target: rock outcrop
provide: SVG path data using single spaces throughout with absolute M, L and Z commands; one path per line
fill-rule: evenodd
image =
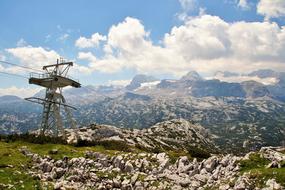
M 73 129 L 66 129 L 68 143 L 76 143 L 78 139 L 90 142 L 95 141 L 121 141 L 131 146 L 138 146 L 146 148 L 153 149 L 157 148 L 162 149 L 166 148 L 169 149 L 182 149 L 186 150 L 190 146 L 213 151 L 217 150 L 212 141 L 211 142 L 212 135 L 205 129 L 202 126 L 193 124 L 186 120 L 182 119 L 173 119 L 173 120 L 162 122 L 155 125 L 147 129 L 130 129 L 118 128 L 113 126 L 105 125 L 98 125 L 94 124 L 87 127 L 82 127 L 77 131 Z
M 44 182 L 53 184 L 55 189 L 134 189 L 138 190 L 143 189 L 207 189 L 233 190 L 260 189 L 266 190 L 273 189 L 285 189 L 274 179 L 269 179 L 264 182 L 263 187 L 257 186 L 254 178 L 252 178 L 250 173 L 246 172 L 240 173 L 241 162 L 249 159 L 253 154 L 257 154 L 261 157 L 269 161 L 284 162 L 284 149 L 280 150 L 272 147 L 263 148 L 259 152 L 249 154 L 243 157 L 239 157 L 231 155 L 214 155 L 206 159 L 198 161 L 196 158 L 193 159 L 186 156 L 181 156 L 174 163 L 166 153 L 123 153 L 119 152 L 114 155 L 109 155 L 96 152 L 86 152 L 85 157 L 71 158 L 64 157 L 63 159 L 55 160 L 47 156 L 42 157 L 37 154 L 33 154 L 24 146 L 20 151 L 25 155 L 31 158 L 33 165 L 31 169 L 30 174 Z

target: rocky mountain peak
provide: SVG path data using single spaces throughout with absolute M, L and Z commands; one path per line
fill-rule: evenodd
M 129 90 L 133 90 L 140 87 L 142 83 L 153 82 L 158 80 L 155 77 L 147 75 L 139 74 L 140 75 L 136 75 L 132 80 L 130 84 L 126 86 L 126 89 Z
M 183 81 L 188 81 L 186 80 L 192 81 L 196 81 L 203 80 L 203 78 L 195 71 L 191 71 L 186 74 L 187 75 L 182 76 L 180 80 Z
M 268 89 L 262 84 L 258 82 L 254 81 L 246 81 L 241 83 L 242 87 L 245 92 L 247 97 L 255 98 L 259 97 L 263 97 L 269 95 L 270 95 L 270 93 Z

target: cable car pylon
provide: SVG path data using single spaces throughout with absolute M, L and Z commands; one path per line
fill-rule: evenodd
M 71 109 L 75 110 L 76 108 L 67 104 L 62 92 L 63 88 L 69 86 L 77 88 L 81 88 L 81 84 L 76 80 L 71 78 L 67 75 L 69 70 L 72 65 L 73 67 L 73 62 L 65 62 L 62 58 L 55 64 L 43 66 L 44 74 L 34 73 L 30 73 L 29 83 L 41 86 L 46 88 L 45 98 L 41 98 L 35 97 L 25 98 L 26 100 L 43 105 L 42 122 L 41 120 L 40 133 L 42 135 L 46 135 L 46 133 L 51 133 L 55 136 L 62 136 L 65 140 L 66 138 L 63 121 L 61 114 L 61 112 L 65 112 L 66 117 L 72 129 L 76 129 L 76 123 L 72 115 Z M 63 110 L 61 109 L 63 106 Z

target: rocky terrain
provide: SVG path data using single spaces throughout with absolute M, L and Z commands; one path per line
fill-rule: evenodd
M 19 132 L 27 131 L 27 129 L 35 129 L 38 124 L 40 119 L 39 117 L 39 113 L 41 113 L 42 108 L 38 105 L 34 105 L 18 97 L 14 96 L 4 96 L 0 97 L 0 134 L 21 133 Z
M 263 99 L 248 100 L 235 98 L 216 98 L 212 97 L 202 98 L 196 98 L 190 97 L 186 98 L 164 99 L 147 99 L 143 96 L 129 98 L 124 96 L 116 99 L 111 99 L 84 107 L 80 114 L 85 116 L 76 119 L 82 123 L 92 121 L 101 124 L 106 124 L 131 128 L 134 126 L 141 128 L 145 126 L 151 126 L 158 122 L 178 118 L 183 118 L 194 122 L 203 126 L 216 136 L 215 141 L 220 147 L 231 149 L 233 143 L 238 149 L 242 148 L 253 149 L 264 146 L 269 145 L 277 146 L 284 141 L 285 131 L 284 127 L 285 119 L 285 104 L 280 102 L 265 98 Z
M 20 151 L 32 160 L 32 167 L 28 172 L 32 176 L 41 180 L 46 186 L 51 185 L 56 189 L 129 189 L 141 190 L 146 189 L 211 189 L 230 190 L 261 189 L 265 190 L 278 189 L 284 189 L 284 169 L 285 159 L 284 148 L 265 147 L 258 152 L 253 152 L 249 153 L 243 157 L 239 157 L 231 155 L 214 155 L 206 159 L 199 161 L 195 158 L 189 158 L 186 156 L 179 157 L 175 162 L 171 162 L 169 156 L 165 153 L 129 153 L 110 155 L 89 151 L 85 152 L 85 157 L 81 157 L 71 158 L 65 157 L 61 159 L 55 160 L 48 156 L 41 156 L 35 153 L 30 152 L 26 147 L 22 147 Z M 249 163 L 256 158 L 262 163 L 256 163 L 257 170 L 244 170 Z M 267 176 L 257 172 L 261 168 L 277 174 Z M 55 155 L 58 151 L 54 150 Z
M 123 142 L 128 145 L 138 147 L 149 150 L 180 150 L 187 151 L 190 146 L 209 151 L 213 152 L 218 150 L 212 141 L 212 135 L 205 129 L 201 126 L 193 124 L 183 119 L 173 119 L 173 120 L 162 122 L 155 125 L 147 129 L 130 129 L 118 128 L 113 126 L 103 125 L 98 125 L 94 124 L 88 127 L 83 127 L 77 130 L 71 129 L 66 129 L 67 141 L 70 145 L 76 143 L 80 140 L 89 142 L 110 141 L 116 141 Z
M 183 119 L 173 119 L 173 120 L 161 122 L 147 129 L 133 129 L 117 128 L 113 126 L 95 124 L 77 129 L 66 129 L 67 137 L 66 142 L 60 139 L 37 137 L 37 131 L 30 135 L 0 136 L 0 189 L 60 189 L 64 190 L 91 189 L 133 189 L 137 190 L 144 189 L 181 189 L 198 190 L 210 189 L 231 190 L 261 189 L 265 190 L 278 189 L 284 189 L 285 183 L 285 149 L 281 147 L 264 147 L 257 151 L 242 154 L 243 150 L 241 148 L 239 154 L 230 154 L 215 145 L 213 141 L 216 137 L 203 127 Z

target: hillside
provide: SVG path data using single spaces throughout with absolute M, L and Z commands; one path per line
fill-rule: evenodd
M 79 142 L 88 144 L 94 142 L 116 141 L 124 143 L 130 146 L 138 147 L 144 149 L 144 150 L 157 151 L 175 150 L 186 151 L 191 147 L 195 147 L 200 149 L 214 152 L 219 150 L 215 146 L 212 140 L 212 135 L 206 130 L 201 126 L 193 124 L 185 120 L 181 119 L 173 119 L 173 120 L 162 122 L 155 125 L 147 129 L 130 129 L 118 128 L 113 126 L 103 125 L 98 125 L 94 124 L 90 126 L 81 128 L 77 131 L 72 129 L 66 129 L 67 137 L 67 142 L 70 144 L 77 143 Z
M 208 158 L 197 158 L 189 153 L 177 152 L 166 152 L 156 153 L 135 149 L 129 150 L 127 149 L 118 151 L 114 148 L 108 150 L 108 146 L 74 147 L 69 145 L 51 144 L 45 144 L 41 145 L 17 141 L 15 142 L 0 142 L 1 155 L 0 160 L 1 169 L 0 172 L 0 189 L 133 189 L 226 189 L 273 189 L 283 189 L 285 185 L 285 167 L 285 153 L 284 149 L 270 147 L 264 148 L 257 152 L 252 152 L 244 156 L 239 157 L 231 155 L 213 155 Z
M 192 97 L 159 99 L 153 98 L 146 100 L 138 99 L 127 99 L 123 96 L 115 99 L 110 99 L 83 107 L 77 119 L 80 123 L 95 122 L 101 124 L 106 124 L 124 127 L 134 128 L 145 128 L 145 126 L 151 126 L 162 121 L 178 118 L 183 118 L 201 125 L 211 132 L 216 137 L 214 140 L 221 148 L 231 150 L 233 143 L 238 151 L 240 148 L 252 149 L 269 145 L 276 146 L 280 145 L 285 139 L 285 131 L 284 127 L 285 121 L 285 105 L 283 102 L 275 101 L 269 98 L 252 99 L 232 98 L 234 97 L 222 98 L 209 97 L 205 98 L 196 98 Z

